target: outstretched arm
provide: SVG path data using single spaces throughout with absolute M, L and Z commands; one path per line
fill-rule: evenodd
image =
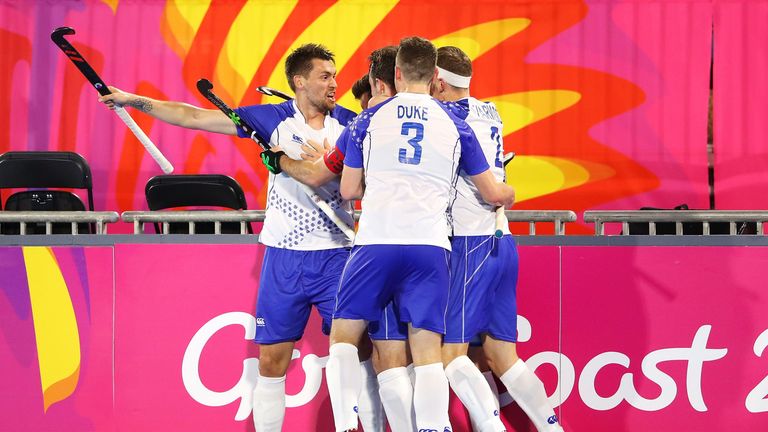
M 148 114 L 164 122 L 181 127 L 237 136 L 237 128 L 231 120 L 219 110 L 212 110 L 200 108 L 186 103 L 171 101 L 163 101 L 125 92 L 113 87 L 109 87 L 111 94 L 99 97 L 99 101 L 106 104 L 110 109 L 114 109 L 115 105 L 130 106 Z

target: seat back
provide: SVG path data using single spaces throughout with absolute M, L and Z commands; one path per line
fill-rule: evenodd
M 0 189 L 17 189 L 21 188 L 38 189 L 17 192 L 8 197 L 4 204 L 0 199 L 0 210 L 19 211 L 84 211 L 86 208 L 79 196 L 71 192 L 56 190 L 39 190 L 48 188 L 71 189 L 85 189 L 88 197 L 88 210 L 94 211 L 91 169 L 85 159 L 77 153 L 60 151 L 12 151 L 0 155 Z M 45 234 L 45 224 L 27 224 L 27 234 Z M 6 223 L 0 230 L 3 234 L 18 234 L 20 229 L 18 224 Z M 71 225 L 67 223 L 53 224 L 53 233 L 71 233 Z M 79 233 L 95 232 L 95 227 L 90 224 L 78 224 Z
M 152 178 L 146 183 L 145 194 L 149 210 L 163 210 L 181 207 L 210 208 L 224 208 L 236 210 L 247 210 L 247 205 L 244 193 L 238 182 L 229 176 L 214 174 L 197 174 L 193 175 L 159 175 Z M 221 223 L 221 233 L 240 233 L 240 223 Z M 214 223 L 195 223 L 196 233 L 214 233 Z M 169 228 L 169 233 L 188 233 L 188 225 L 184 223 L 170 223 Z M 250 222 L 246 226 L 249 233 L 253 232 Z M 161 233 L 159 224 L 155 224 L 156 233 Z
M 70 192 L 50 190 L 20 191 L 11 195 L 6 202 L 6 211 L 85 211 L 85 206 L 78 196 Z M 26 234 L 46 234 L 46 228 L 44 223 L 27 223 Z M 52 234 L 70 234 L 72 231 L 70 223 L 52 223 Z M 20 228 L 19 224 L 7 223 L 0 228 L 0 234 L 20 234 Z M 90 233 L 91 229 L 89 223 L 78 223 L 78 233 Z
M 94 211 L 91 171 L 88 164 L 83 157 L 76 153 L 72 152 L 44 151 L 12 151 L 0 155 L 0 189 L 7 188 L 61 188 L 86 189 L 88 197 L 88 210 Z M 4 207 L 0 201 L 0 211 Z

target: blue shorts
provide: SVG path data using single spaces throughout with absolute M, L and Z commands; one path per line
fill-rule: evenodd
M 506 235 L 499 239 L 492 236 L 473 236 L 453 237 L 452 242 L 451 267 L 451 288 L 448 306 L 446 334 L 443 342 L 452 343 L 469 343 L 477 334 L 488 333 L 496 339 L 512 342 L 517 342 L 517 317 L 516 288 L 518 276 L 518 256 L 515 241 L 511 235 Z
M 390 302 L 386 306 L 379 321 L 374 321 L 370 322 L 368 327 L 369 337 L 373 340 L 407 340 L 408 330 L 407 323 L 400 321 L 398 312 L 396 313 L 394 302 Z
M 256 330 L 255 343 L 268 344 L 299 340 L 302 336 L 308 320 L 312 304 L 316 307 L 323 320 L 323 332 L 328 334 L 339 280 L 350 250 L 345 248 L 310 251 L 301 251 L 267 247 L 263 258 L 256 312 Z
M 353 248 L 343 273 L 339 287 L 334 318 L 361 319 L 369 322 L 381 320 L 382 311 L 389 302 L 394 300 L 401 322 L 409 323 L 414 327 L 441 333 L 445 333 L 445 310 L 448 298 L 449 276 L 449 251 L 438 246 L 422 245 L 361 245 Z

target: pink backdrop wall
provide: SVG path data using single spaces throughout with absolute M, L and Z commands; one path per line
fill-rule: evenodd
M 520 352 L 541 378 L 568 431 L 623 430 L 762 430 L 768 427 L 768 368 L 762 352 L 768 343 L 768 322 L 765 317 L 768 295 L 763 288 L 761 266 L 768 257 L 766 247 L 680 247 L 522 246 L 521 250 L 520 309 Z M 49 247 L 70 298 L 53 306 L 76 317 L 79 364 L 76 386 L 67 394 L 59 394 L 45 411 L 44 398 L 52 398 L 50 389 L 40 388 L 44 349 L 65 350 L 73 344 L 52 347 L 38 336 L 45 323 L 34 315 L 27 273 L 42 270 L 20 247 L 0 247 L 0 376 L 5 388 L 0 394 L 0 430 L 29 431 L 202 430 L 251 431 L 249 391 L 258 353 L 248 338 L 255 325 L 253 314 L 262 249 L 259 245 L 118 245 L 114 247 Z M 330 408 L 322 374 L 328 342 L 320 333 L 315 315 L 298 347 L 288 377 L 288 413 L 285 430 L 330 430 Z M 504 420 L 514 432 L 533 430 L 513 402 L 503 409 Z M 456 431 L 468 430 L 465 411 L 453 400 L 452 412 Z
M 759 192 L 768 189 L 768 123 L 765 118 L 768 113 L 768 83 L 765 78 L 768 74 L 768 30 L 765 25 L 768 15 L 768 3 L 760 1 L 715 0 L 714 78 L 714 100 L 715 184 L 716 207 L 722 209 L 768 209 L 768 195 Z
M 0 150 L 74 150 L 84 155 L 93 167 L 96 209 L 120 211 L 146 209 L 143 190 L 147 180 L 161 172 L 117 118 L 96 101 L 96 93 L 49 39 L 52 29 L 67 24 L 78 31 L 70 39 L 109 84 L 155 98 L 177 100 L 212 108 L 194 89 L 197 79 L 210 78 L 218 95 L 232 106 L 276 101 L 257 94 L 255 87 L 266 84 L 288 92 L 282 71 L 284 57 L 295 45 L 309 41 L 326 44 L 337 53 L 338 95 L 343 104 L 357 110 L 357 104 L 349 95 L 351 84 L 367 71 L 367 57 L 372 50 L 417 33 L 442 45 L 457 44 L 470 53 L 476 69 L 471 92 L 477 97 L 496 102 L 505 123 L 504 149 L 518 153 L 508 172 L 518 192 L 520 209 L 634 209 L 645 205 L 669 207 L 685 202 L 695 209 L 708 207 L 706 128 L 713 21 L 724 53 L 715 57 L 722 89 L 716 107 L 722 116 L 735 107 L 737 120 L 754 109 L 738 100 L 762 92 L 758 57 L 764 38 L 747 38 L 727 14 L 714 17 L 715 11 L 744 7 L 750 10 L 736 15 L 760 28 L 761 2 L 723 2 L 723 7 L 709 1 L 585 0 L 536 1 L 374 0 L 361 7 L 357 3 L 326 0 L 273 1 L 87 0 L 38 1 L 0 0 Z M 135 118 L 176 167 L 176 173 L 227 173 L 243 185 L 250 208 L 264 208 L 267 172 L 258 160 L 258 148 L 250 141 L 169 126 L 137 112 Z M 745 149 L 753 148 L 722 119 L 722 132 Z M 589 227 L 574 223 L 571 233 L 589 233 Z M 742 123 L 748 132 L 761 126 L 751 121 Z M 749 76 L 749 86 L 740 87 L 741 78 Z M 755 152 L 746 149 L 743 156 L 747 161 Z M 733 37 L 718 35 L 721 27 Z M 757 180 L 745 177 L 746 187 Z M 759 109 L 753 114 L 757 120 L 764 111 Z M 121 224 L 115 230 L 129 230 Z

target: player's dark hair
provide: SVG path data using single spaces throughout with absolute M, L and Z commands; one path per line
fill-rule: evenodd
M 402 72 L 406 81 L 427 83 L 433 76 L 435 69 L 437 54 L 435 46 L 429 40 L 416 36 L 401 39 L 398 51 L 396 63 Z
M 366 74 L 356 81 L 353 85 L 351 90 L 353 95 L 355 99 L 360 100 L 363 95 L 367 93 L 371 95 L 371 88 L 368 74 Z
M 446 46 L 437 49 L 437 66 L 443 69 L 458 75 L 466 77 L 472 77 L 472 61 L 460 48 L 453 46 Z
M 395 90 L 394 75 L 394 71 L 396 59 L 398 51 L 398 47 L 394 46 L 386 46 L 373 51 L 368 58 L 370 64 L 369 75 L 375 79 L 378 79 L 386 83 L 391 89 Z
M 311 43 L 302 45 L 294 50 L 286 59 L 285 64 L 285 71 L 289 86 L 295 92 L 295 86 L 293 82 L 293 77 L 299 75 L 307 77 L 312 69 L 312 60 L 317 59 L 334 62 L 334 54 L 324 46 L 320 44 Z

